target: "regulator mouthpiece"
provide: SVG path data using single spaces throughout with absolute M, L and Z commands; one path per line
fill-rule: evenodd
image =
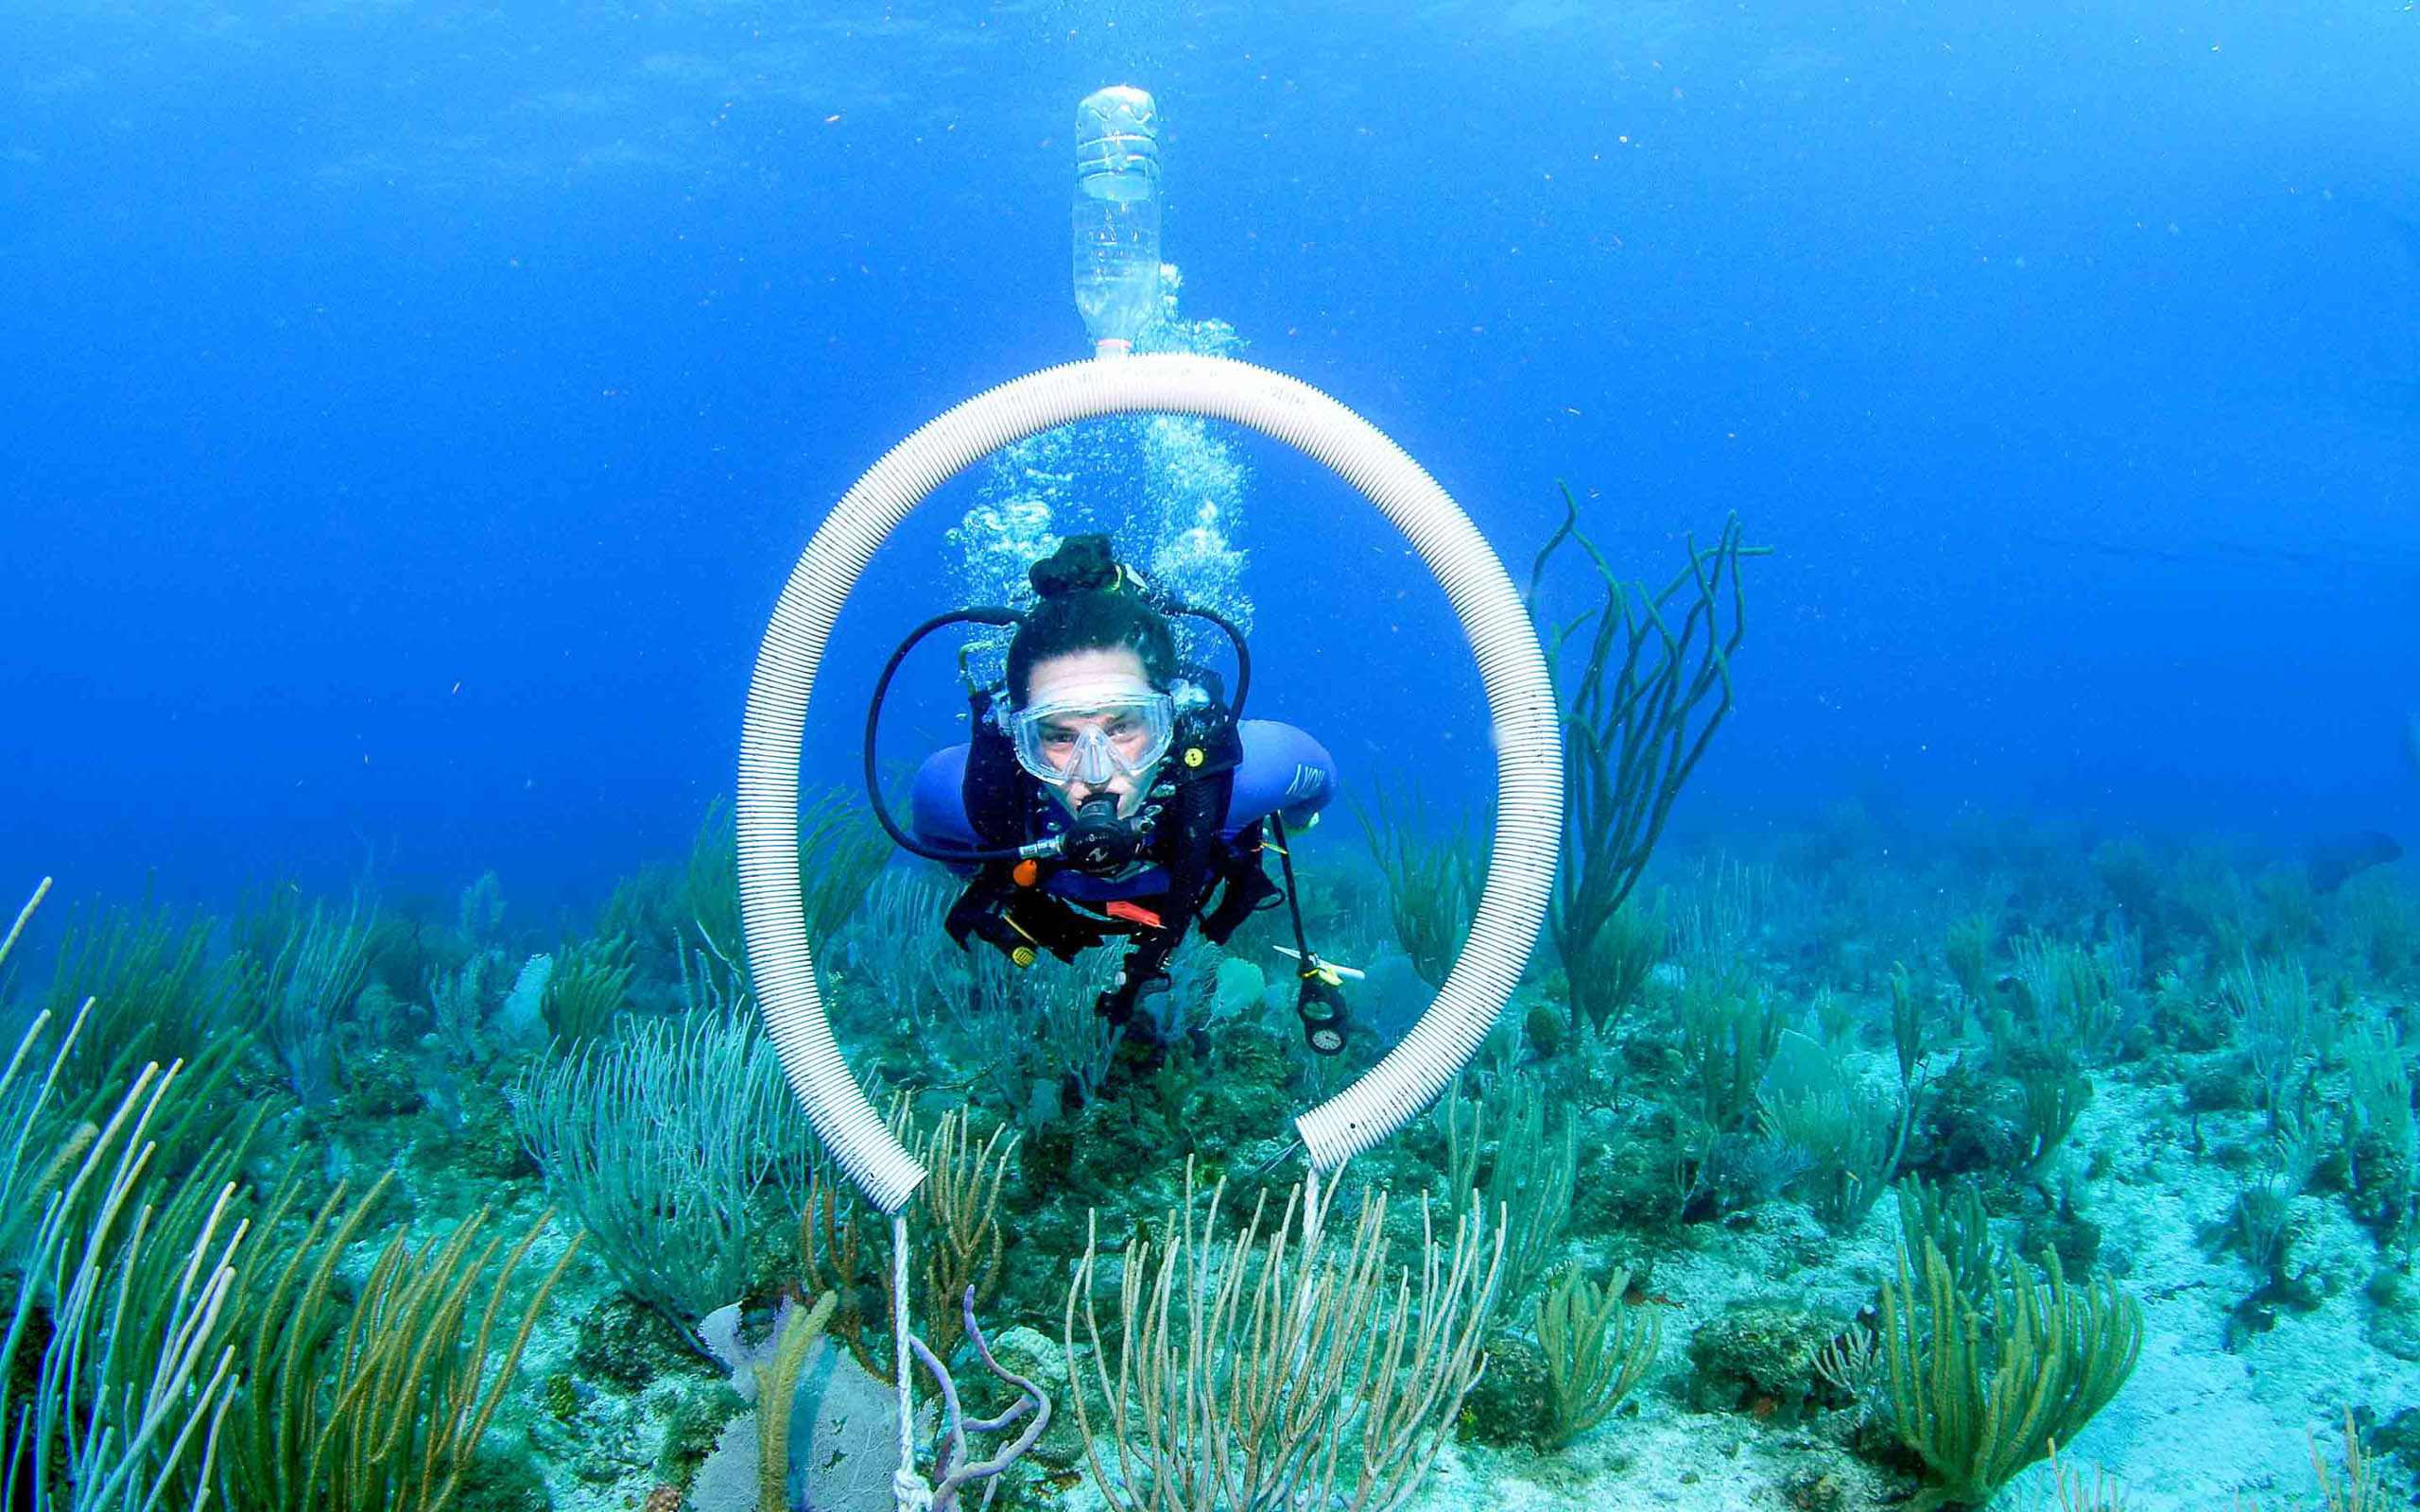
M 1140 852 L 1139 838 L 1132 827 L 1117 816 L 1117 799 L 1104 796 L 1085 801 L 1062 837 L 1061 858 L 1080 870 L 1098 873 L 1113 872 L 1132 863 Z

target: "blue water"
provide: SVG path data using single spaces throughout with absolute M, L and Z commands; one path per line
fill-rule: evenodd
M 677 852 L 731 774 L 755 641 L 799 547 L 856 473 L 932 412 L 1084 348 L 1067 292 L 1068 123 L 1084 91 L 1127 80 L 1155 92 L 1166 122 L 1167 256 L 1184 269 L 1186 314 L 1232 322 L 1251 358 L 1321 386 L 1391 432 L 1457 495 L 1519 574 L 1559 515 L 1558 476 L 1587 495 L 1586 525 L 1625 572 L 1660 580 L 1735 508 L 1758 544 L 1737 706 L 1674 824 L 1743 842 L 1848 799 L 2299 841 L 2345 828 L 2420 832 L 2420 788 L 2399 734 L 2420 679 L 2420 18 L 2392 4 L 1948 7 L 1267 6 L 12 6 L 0 112 L 0 878 L 58 873 L 68 892 L 213 897 L 282 868 L 331 890 L 360 874 L 444 894 L 493 868 L 529 920 L 594 903 L 640 859 Z M 1253 474 L 1242 521 L 1264 712 L 1315 728 L 1351 771 L 1419 768 L 1439 793 L 1480 793 L 1490 756 L 1478 684 L 1443 601 L 1366 506 L 1299 458 L 1236 438 Z M 816 775 L 847 778 L 872 662 L 960 590 L 943 531 L 974 497 L 973 478 L 938 499 L 876 562 L 844 624 L 815 713 Z M 952 692 L 939 662 L 900 704 L 894 757 L 947 737 Z

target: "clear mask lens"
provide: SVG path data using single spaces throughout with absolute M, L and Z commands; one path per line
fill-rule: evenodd
M 1077 782 L 1097 788 L 1121 776 L 1139 780 L 1166 755 L 1173 736 L 1173 704 L 1168 696 L 1143 687 L 1122 684 L 1109 688 L 1080 688 L 1063 691 L 1015 713 L 1009 720 L 1020 765 L 1040 781 L 1056 786 Z

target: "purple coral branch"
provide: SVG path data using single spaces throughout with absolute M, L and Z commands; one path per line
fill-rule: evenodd
M 963 1293 L 962 1305 L 965 1329 L 985 1366 L 996 1377 L 1018 1388 L 1020 1399 L 996 1418 L 966 1422 L 954 1377 L 919 1336 L 909 1335 L 910 1348 L 936 1383 L 942 1397 L 944 1434 L 936 1454 L 933 1489 L 935 1512 L 952 1512 L 962 1486 L 996 1477 L 1029 1451 L 1047 1428 L 1051 1408 L 1046 1397 L 1036 1383 L 1003 1368 L 992 1353 L 975 1314 L 975 1288 L 970 1284 Z M 1019 1435 L 988 1459 L 959 1465 L 968 1431 L 990 1434 L 1002 1431 L 1029 1410 L 1034 1415 Z

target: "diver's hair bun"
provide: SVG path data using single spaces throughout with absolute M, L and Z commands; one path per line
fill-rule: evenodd
M 1029 568 L 1029 578 L 1041 600 L 1024 614 L 1007 650 L 1005 669 L 1012 702 L 1021 708 L 1029 696 L 1031 669 L 1048 658 L 1090 649 L 1131 648 L 1140 660 L 1145 676 L 1153 687 L 1167 690 L 1175 676 L 1178 662 L 1171 626 L 1141 578 L 1115 561 L 1107 534 L 1089 534 L 1068 537 L 1052 555 Z
M 1067 537 L 1051 556 L 1034 563 L 1028 576 L 1037 594 L 1046 600 L 1080 593 L 1112 591 L 1119 586 L 1124 576 L 1112 550 L 1111 539 L 1107 534 L 1095 533 Z

